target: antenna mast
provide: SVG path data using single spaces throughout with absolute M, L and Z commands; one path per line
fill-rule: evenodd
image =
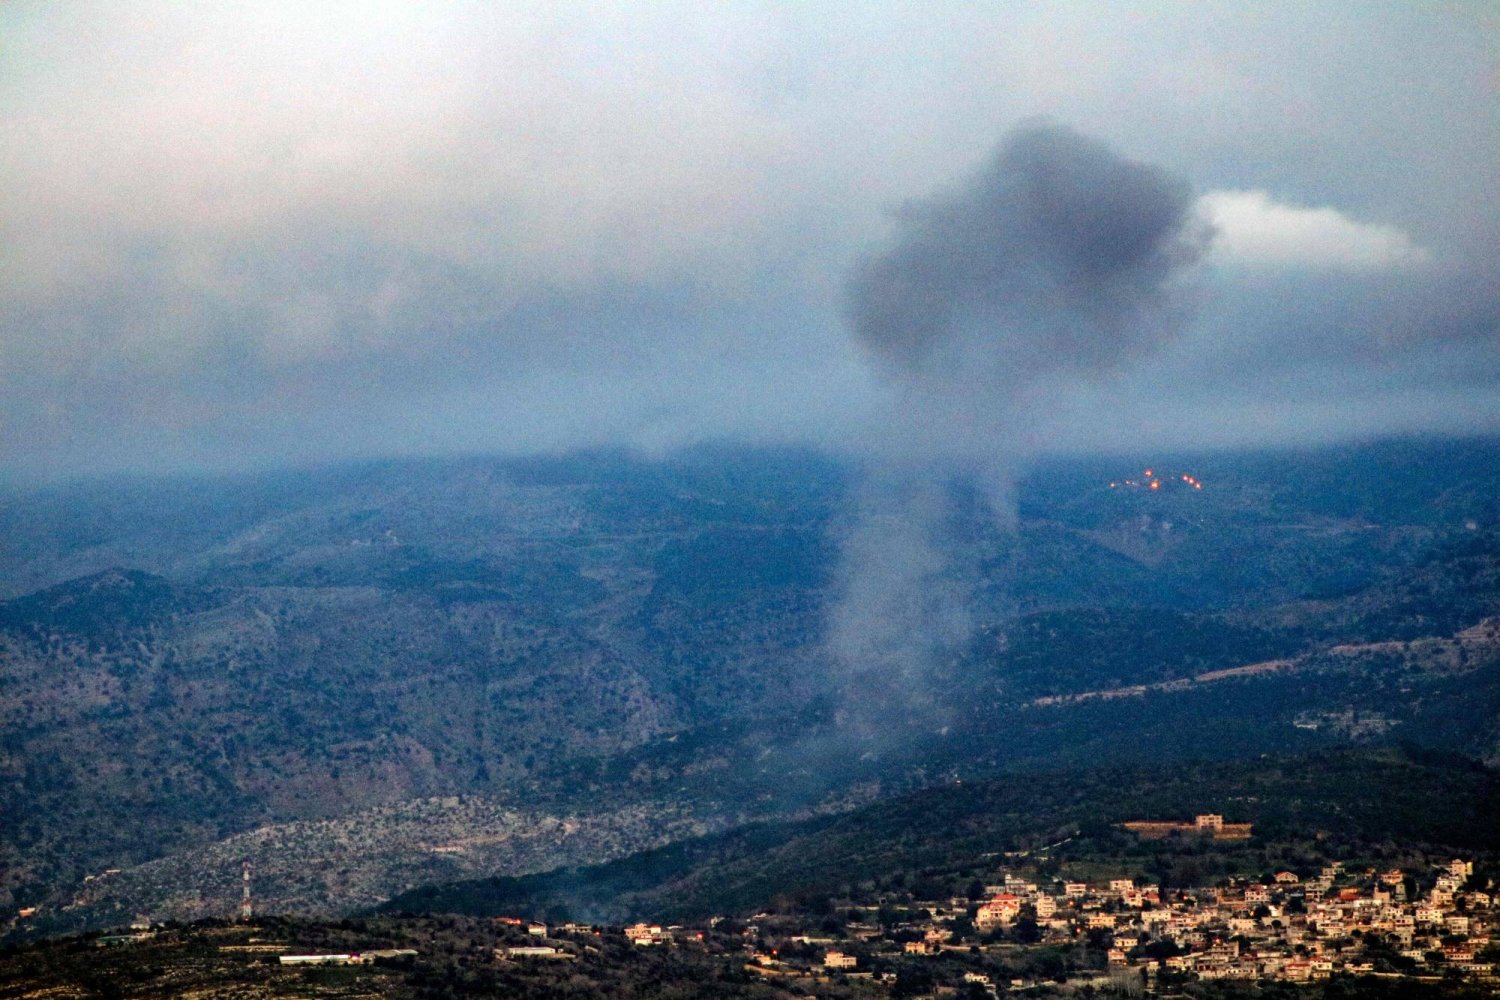
M 242 898 L 240 916 L 242 921 L 248 921 L 252 919 L 253 912 L 251 890 L 251 876 L 253 867 L 249 859 L 245 859 L 242 864 Z

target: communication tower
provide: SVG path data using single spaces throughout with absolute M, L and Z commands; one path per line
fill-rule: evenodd
M 247 859 L 242 862 L 242 898 L 240 914 L 241 920 L 246 921 L 251 920 L 253 914 L 251 888 L 252 863 Z

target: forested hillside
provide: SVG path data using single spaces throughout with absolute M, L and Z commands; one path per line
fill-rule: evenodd
M 1253 761 L 1053 772 L 945 785 L 871 804 L 846 815 L 796 823 L 760 825 L 679 843 L 598 866 L 430 887 L 397 896 L 383 910 L 544 917 L 558 919 L 686 921 L 759 909 L 790 898 L 807 902 L 831 895 L 847 899 L 862 884 L 909 884 L 918 877 L 939 885 L 926 898 L 962 894 L 966 885 L 995 866 L 997 856 L 1018 856 L 1065 840 L 1072 844 L 1049 855 L 1054 860 L 1098 855 L 1160 884 L 1184 884 L 1174 869 L 1186 856 L 1206 857 L 1202 844 L 1141 842 L 1112 826 L 1133 819 L 1182 819 L 1207 811 L 1254 825 L 1256 845 L 1318 840 L 1325 850 L 1356 850 L 1384 843 L 1408 851 L 1493 852 L 1500 841 L 1500 774 L 1462 757 L 1410 749 L 1261 757 Z M 1245 856 L 1253 873 L 1287 861 L 1250 846 L 1226 849 Z

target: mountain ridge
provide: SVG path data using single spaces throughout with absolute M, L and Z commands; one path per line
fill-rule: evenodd
M 655 464 L 616 454 L 542 460 L 433 462 L 199 483 L 180 501 L 138 483 L 122 498 L 80 496 L 39 524 L 35 498 L 0 497 L 0 523 L 25 528 L 0 555 L 7 583 L 135 551 L 141 568 L 107 569 L 0 602 L 0 911 L 41 902 L 60 911 L 85 874 L 200 856 L 249 831 L 321 823 L 454 795 L 597 826 L 595 861 L 655 843 L 648 805 L 689 831 L 840 810 L 955 776 L 1073 765 L 1102 754 L 1135 761 L 1143 733 L 1168 755 L 1245 754 L 1381 739 L 1424 739 L 1487 758 L 1500 752 L 1493 657 L 1482 643 L 1463 673 L 1447 667 L 1458 633 L 1500 613 L 1500 540 L 1485 517 L 1500 489 L 1500 441 L 1384 444 L 1311 456 L 1301 470 L 1287 455 L 1201 458 L 1203 491 L 1122 495 L 1107 486 L 1117 459 L 1057 460 L 1022 483 L 1021 520 L 1006 552 L 995 525 L 977 517 L 958 526 L 1000 557 L 974 590 L 981 630 L 885 715 L 850 715 L 871 692 L 828 665 L 822 623 L 837 590 L 837 533 L 857 471 L 808 453 L 703 453 Z M 1225 678 L 1187 690 L 1039 708 L 1034 699 L 1172 681 L 1280 657 L 1310 657 L 1304 670 Z M 1172 542 L 1143 562 L 1097 543 L 1100 530 Z M 307 899 L 306 879 L 279 880 L 267 869 L 265 898 Z M 1363 460 L 1397 481 L 1384 512 L 1379 487 L 1351 475 Z M 489 861 L 502 871 L 588 857 L 532 854 Z M 405 834 L 413 852 L 372 883 L 401 888 L 401 870 L 431 855 Z M 170 894 L 151 893 L 128 904 L 172 909 Z M 178 536 L 168 529 L 191 510 L 206 512 Z M 1365 644 L 1359 656 L 1326 654 L 1337 644 Z M 1293 485 L 1264 481 L 1277 468 Z

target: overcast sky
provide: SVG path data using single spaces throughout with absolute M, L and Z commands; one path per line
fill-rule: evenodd
M 1170 236 L 1192 230 L 1202 245 L 1171 265 L 1171 307 L 1132 350 L 1086 370 L 1060 364 L 1044 384 L 998 383 L 1014 400 L 989 432 L 1014 435 L 1013 451 L 1329 440 L 1403 431 L 1500 431 L 1500 8 L 1492 4 L 750 3 L 87 3 L 11 1 L 0 6 L 0 467 L 9 478 L 267 465 L 365 455 L 510 452 L 617 442 L 653 451 L 713 438 L 875 448 L 909 398 L 880 345 L 859 332 L 871 286 L 1004 170 L 994 165 L 1026 135 L 1063 136 L 1123 178 L 1147 178 L 1172 212 Z M 993 288 L 957 246 L 951 283 L 923 256 L 920 272 L 1007 320 L 1017 265 Z M 924 410 L 918 421 L 961 421 L 983 393 Z M 989 242 L 1017 260 L 1021 227 Z M 964 239 L 986 241 L 978 215 Z

